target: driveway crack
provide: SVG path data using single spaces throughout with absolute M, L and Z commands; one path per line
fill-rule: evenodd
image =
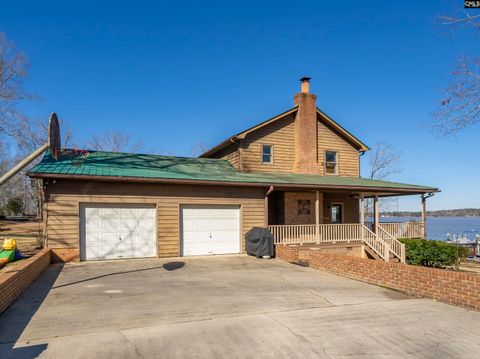
M 137 346 L 124 335 L 121 331 L 122 330 L 117 330 L 117 331 L 127 344 L 131 345 L 133 347 L 137 357 L 144 358 L 143 354 L 141 354 Z
M 308 344 L 309 344 L 311 349 L 319 354 L 315 348 L 315 346 L 313 342 L 306 338 L 302 335 L 298 333 L 287 325 L 271 315 L 267 313 L 268 314 L 264 314 L 283 327 L 285 328 L 291 333 L 298 339 L 302 342 Z M 331 356 L 327 354 L 326 350 L 322 345 L 322 354 L 324 355 L 328 358 L 332 358 Z

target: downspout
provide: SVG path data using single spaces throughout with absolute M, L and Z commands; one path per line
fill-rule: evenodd
M 361 161 L 360 157 L 362 157 L 365 153 L 366 151 L 361 150 L 360 152 L 359 150 L 359 155 L 358 170 L 359 177 L 361 177 L 361 172 L 360 174 L 361 167 L 360 163 Z
M 428 195 L 422 194 L 421 198 L 422 210 L 423 234 L 423 239 L 427 239 L 427 218 L 426 203 L 426 199 L 427 199 L 434 196 L 436 194 L 433 192 L 431 193 L 426 194 Z

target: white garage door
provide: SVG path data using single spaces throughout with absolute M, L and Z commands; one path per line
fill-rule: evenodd
M 81 224 L 81 260 L 88 260 L 111 259 L 129 258 L 152 257 L 156 257 L 156 219 L 155 221 L 156 210 L 154 205 L 145 205 L 93 204 L 85 204 L 81 206 L 80 218 Z
M 181 210 L 182 226 L 182 254 L 186 256 L 195 255 L 230 254 L 240 252 L 240 208 L 236 206 L 182 206 Z

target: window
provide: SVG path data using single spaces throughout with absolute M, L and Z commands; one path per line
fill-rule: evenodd
M 271 164 L 273 163 L 273 147 L 270 145 L 262 145 L 262 163 Z
M 337 173 L 338 166 L 337 159 L 337 152 L 330 151 L 326 151 L 325 156 L 325 173 L 327 174 L 336 175 Z

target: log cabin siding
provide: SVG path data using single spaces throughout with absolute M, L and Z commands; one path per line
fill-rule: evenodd
M 237 169 L 246 172 L 275 172 L 290 173 L 294 172 L 295 152 L 295 114 L 291 114 L 262 127 L 248 134 L 241 142 L 241 151 L 238 151 L 238 146 L 232 145 L 216 153 L 213 157 L 229 160 Z M 317 127 L 318 175 L 325 175 L 325 170 L 324 163 L 326 151 L 330 150 L 338 153 L 338 175 L 346 177 L 359 177 L 359 151 L 349 142 L 324 123 L 319 115 Z M 262 164 L 262 145 L 271 145 L 273 149 L 273 164 Z
M 244 235 L 251 227 L 264 225 L 264 188 L 254 188 L 182 185 L 96 182 L 92 181 L 58 181 L 48 184 L 45 193 L 46 229 L 47 243 L 50 248 L 58 248 L 79 249 L 80 243 L 80 226 L 79 211 L 80 203 L 137 203 L 141 204 L 148 203 L 155 204 L 157 208 L 157 244 L 159 257 L 172 257 L 180 255 L 180 205 L 185 204 L 212 204 L 239 205 L 241 220 L 241 247 L 244 252 Z
M 292 172 L 294 163 L 295 137 L 295 114 L 291 114 L 262 127 L 257 130 L 250 133 L 243 139 L 241 144 L 242 148 L 242 170 L 246 172 Z M 262 145 L 273 145 L 273 164 L 268 164 L 262 163 Z
M 318 125 L 317 129 L 318 133 L 318 160 L 320 167 L 320 172 L 323 176 L 325 173 L 324 160 L 325 162 L 325 152 L 329 150 L 337 152 L 338 171 L 338 175 L 344 177 L 359 177 L 359 151 L 338 134 L 331 129 L 321 121 L 318 121 Z
M 239 170 L 240 168 L 240 162 L 239 155 L 238 144 L 233 144 L 233 143 L 224 149 L 220 150 L 211 157 L 221 159 L 225 160 L 228 160 L 235 168 Z

